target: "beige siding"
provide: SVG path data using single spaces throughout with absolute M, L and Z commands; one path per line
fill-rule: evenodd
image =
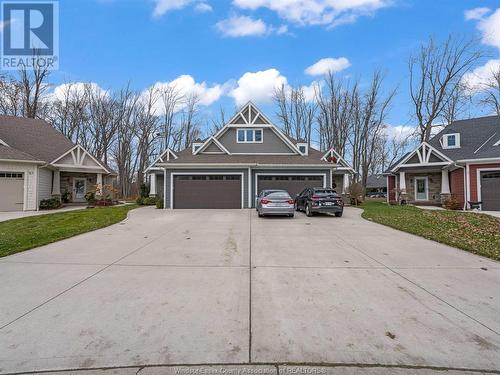
M 0 162 L 0 171 L 20 172 L 24 174 L 24 210 L 37 210 L 37 180 L 38 166 L 34 164 L 25 163 L 7 162 Z
M 39 181 L 38 186 L 39 190 L 38 195 L 38 205 L 41 200 L 47 199 L 50 199 L 52 196 L 52 171 L 46 168 L 40 168 L 39 171 Z

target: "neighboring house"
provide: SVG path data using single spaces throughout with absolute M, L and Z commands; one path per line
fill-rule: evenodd
M 176 153 L 168 149 L 145 171 L 150 174 L 151 195 L 158 195 L 164 198 L 164 208 L 249 208 L 255 206 L 255 197 L 262 189 L 286 189 L 293 197 L 307 187 L 335 187 L 339 193 L 346 193 L 352 169 L 333 149 L 326 152 L 321 152 L 311 147 L 306 143 L 290 139 L 251 103 L 247 103 L 221 130 L 203 142 L 195 142 L 188 148 Z
M 366 190 L 367 193 L 372 192 L 382 193 L 386 193 L 387 191 L 387 179 L 385 175 L 381 174 L 373 174 L 375 175 L 370 175 L 367 177 Z
M 76 145 L 45 121 L 11 116 L 0 116 L 0 211 L 37 210 L 41 200 L 58 197 L 67 191 L 70 202 L 85 202 L 85 192 L 95 189 L 97 184 L 109 184 L 115 176 L 112 170 L 94 157 L 81 146 Z
M 470 202 L 481 202 L 480 207 L 484 210 L 500 210 L 500 116 L 490 116 L 479 118 L 455 121 L 445 128 L 428 142 L 423 142 L 414 150 L 406 155 L 387 170 L 388 200 L 395 201 L 404 199 L 410 202 L 420 204 L 433 204 L 440 205 L 451 196 L 457 199 L 464 208 L 470 208 Z

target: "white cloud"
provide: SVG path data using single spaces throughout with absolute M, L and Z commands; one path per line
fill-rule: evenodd
M 195 10 L 201 13 L 209 12 L 213 11 L 213 9 L 211 5 L 205 2 L 201 2 L 197 4 L 196 3 Z
M 475 8 L 465 12 L 465 18 L 468 20 L 476 20 L 478 29 L 482 35 L 482 43 L 495 47 L 500 49 L 500 8 L 497 8 L 494 12 L 487 8 Z
M 397 141 L 403 141 L 415 134 L 415 127 L 411 126 L 406 126 L 402 125 L 394 126 L 388 125 L 385 130 L 386 133 L 389 139 L 394 139 Z
M 254 19 L 250 17 L 246 16 L 231 16 L 231 17 L 218 22 L 215 26 L 224 36 L 231 37 L 259 36 L 266 35 L 272 32 L 272 28 L 267 25 L 260 19 Z
M 478 20 L 482 18 L 488 13 L 489 13 L 491 9 L 482 7 L 480 8 L 476 8 L 464 11 L 464 16 L 466 20 Z
M 154 16 L 158 17 L 163 15 L 169 11 L 182 9 L 183 8 L 187 6 L 193 2 L 193 0 L 154 0 L 155 3 L 155 7 L 153 13 Z
M 197 95 L 199 98 L 199 105 L 208 106 L 219 100 L 224 92 L 225 88 L 223 85 L 217 84 L 210 86 L 205 82 L 197 83 L 191 75 L 182 75 L 171 81 L 161 82 L 156 82 L 152 87 L 160 92 L 168 87 L 173 88 L 177 91 L 178 95 L 186 97 L 190 95 Z M 157 114 L 162 112 L 162 107 L 159 101 L 156 105 Z M 146 90 L 141 94 L 145 96 L 148 95 L 148 90 Z
M 230 91 L 229 95 L 234 98 L 235 102 L 239 106 L 243 105 L 250 100 L 256 103 L 267 103 L 271 102 L 275 89 L 280 87 L 283 85 L 287 86 L 287 78 L 280 73 L 277 69 L 272 68 L 264 71 L 248 72 L 242 75 L 237 82 L 237 86 L 232 90 Z
M 302 0 L 233 0 L 233 4 L 240 8 L 254 10 L 260 8 L 267 8 L 275 12 L 282 18 L 299 25 L 336 25 L 349 22 L 353 22 L 360 16 L 367 15 L 371 15 L 376 11 L 382 8 L 390 6 L 395 0 L 310 0 L 306 1 Z
M 310 102 L 314 101 L 316 97 L 316 93 L 320 90 L 322 86 L 322 82 L 313 81 L 309 86 L 303 86 L 301 87 L 306 101 Z
M 96 83 L 90 82 L 73 82 L 71 83 L 67 83 L 61 84 L 55 87 L 51 92 L 47 94 L 47 99 L 51 101 L 56 100 L 62 101 L 68 99 L 72 97 L 80 96 L 84 94 L 87 89 L 94 93 L 107 96 L 109 95 L 109 91 L 102 88 Z
M 478 67 L 471 72 L 465 74 L 463 78 L 462 77 L 463 82 L 466 86 L 472 93 L 480 91 L 484 88 L 484 85 L 488 83 L 492 78 L 492 74 L 500 70 L 500 59 L 494 59 L 488 61 L 485 65 Z
M 348 59 L 344 57 L 338 58 L 325 58 L 321 59 L 314 64 L 305 69 L 305 73 L 313 76 L 324 75 L 330 72 L 335 73 L 343 70 L 351 66 L 351 64 Z

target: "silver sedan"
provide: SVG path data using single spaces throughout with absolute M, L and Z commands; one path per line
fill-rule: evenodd
M 267 215 L 285 215 L 290 217 L 294 217 L 294 200 L 290 197 L 289 193 L 283 190 L 270 193 L 263 197 L 258 201 L 257 209 L 259 217 Z

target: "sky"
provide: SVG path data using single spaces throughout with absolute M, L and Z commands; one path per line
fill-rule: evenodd
M 55 86 L 67 82 L 92 82 L 104 89 L 117 89 L 129 83 L 133 89 L 141 91 L 156 84 L 174 84 L 186 92 L 195 92 L 200 95 L 202 107 L 201 115 L 208 120 L 222 106 L 230 116 L 237 107 L 251 99 L 272 118 L 275 111 L 271 98 L 274 87 L 284 84 L 305 87 L 306 91 L 330 69 L 343 78 L 357 79 L 366 86 L 374 70 L 381 69 L 386 75 L 385 90 L 398 89 L 387 123 L 393 127 L 413 125 L 408 89 L 408 58 L 430 35 L 441 41 L 451 34 L 476 38 L 488 55 L 467 78 L 475 83 L 495 67 L 500 66 L 500 1 L 489 0 L 198 0 L 60 0 L 60 58 L 58 71 L 52 72 L 51 81 Z

